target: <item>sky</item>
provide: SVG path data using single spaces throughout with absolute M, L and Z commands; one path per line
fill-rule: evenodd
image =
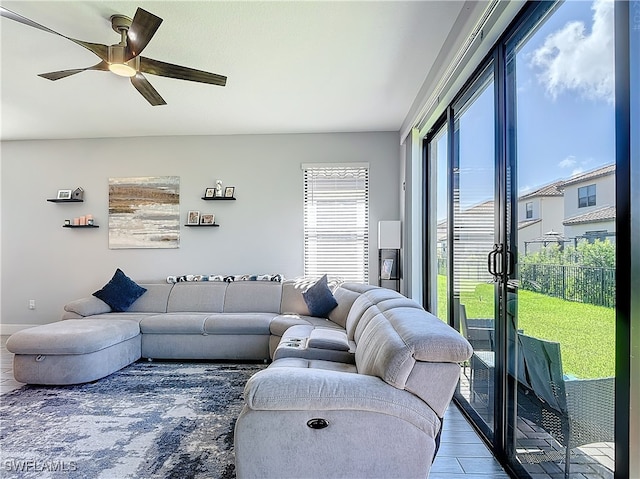
M 565 178 L 614 162 L 615 148 L 614 88 L 613 5 L 612 0 L 597 0 L 593 2 L 583 1 L 568 1 L 561 5 L 519 51 L 517 56 L 518 116 L 518 187 L 521 193 L 558 179 Z
M 570 0 L 561 4 L 538 28 L 534 33 L 526 37 L 516 48 L 517 144 L 517 178 L 519 195 L 559 179 L 563 179 L 614 162 L 615 126 L 613 92 L 614 79 L 613 42 L 613 0 Z M 460 117 L 460 153 L 461 163 L 460 186 L 462 208 L 493 198 L 494 168 L 493 84 L 491 84 Z M 439 188 L 438 219 L 446 217 L 446 204 Z M 443 141 L 439 146 L 439 154 L 447 151 Z M 439 185 L 443 184 L 443 170 L 439 168 Z

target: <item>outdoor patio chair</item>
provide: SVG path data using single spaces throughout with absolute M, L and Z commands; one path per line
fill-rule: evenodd
M 561 355 L 559 343 L 532 337 L 518 333 L 518 342 L 524 365 L 524 371 L 519 371 L 518 378 L 520 383 L 519 406 L 519 415 L 542 427 L 565 449 L 565 478 L 569 477 L 571 458 L 570 452 L 573 448 L 597 442 L 614 441 L 614 377 L 592 379 L 571 379 L 563 376 Z
M 460 318 L 460 332 L 469 342 L 475 351 L 494 351 L 494 319 L 472 318 L 467 318 L 465 305 L 460 304 L 459 312 Z

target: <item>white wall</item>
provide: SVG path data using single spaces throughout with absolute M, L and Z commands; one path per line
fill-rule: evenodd
M 90 294 L 102 286 L 118 267 L 138 281 L 158 281 L 174 274 L 205 274 L 282 273 L 288 278 L 303 275 L 303 192 L 301 163 L 335 162 L 369 162 L 370 169 L 370 278 L 377 279 L 377 224 L 380 219 L 399 218 L 400 176 L 399 141 L 397 132 L 302 135 L 211 136 L 5 142 L 1 143 L 1 298 L 1 320 L 5 334 L 15 325 L 47 323 L 59 319 L 65 302 Z M 188 210 L 214 211 L 219 228 L 181 228 L 180 249 L 108 250 L 108 178 L 112 177 L 180 175 L 180 208 L 183 225 Z M 218 177 L 228 186 L 236 186 L 236 202 L 206 202 L 199 199 Z M 73 189 L 79 186 L 85 188 L 85 203 L 57 204 L 45 201 L 56 195 L 58 189 Z M 63 220 L 92 213 L 100 229 L 62 229 Z M 36 299 L 36 310 L 28 310 L 28 299 Z
M 551 231 L 554 231 L 563 234 L 564 230 L 563 222 L 566 217 L 564 210 L 564 197 L 560 196 L 549 196 L 540 199 L 540 218 L 542 218 L 542 234 L 545 234 Z
M 609 221 L 604 221 L 584 223 L 573 225 L 569 225 L 565 227 L 565 234 L 568 239 L 572 239 L 578 237 L 585 236 L 587 232 L 600 231 L 607 231 L 613 233 L 616 231 L 616 224 L 614 220 Z M 610 242 L 615 243 L 615 236 L 608 237 Z
M 615 174 L 611 174 L 606 176 L 584 181 L 566 186 L 564 193 L 564 214 L 565 218 L 569 218 L 591 212 L 602 208 L 606 206 L 616 206 L 615 185 Z M 579 208 L 578 193 L 579 188 L 587 186 L 592 184 L 596 184 L 596 205 L 594 206 Z

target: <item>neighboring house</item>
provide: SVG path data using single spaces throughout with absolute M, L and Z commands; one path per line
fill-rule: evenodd
M 518 202 L 518 248 L 520 253 L 526 254 L 538 251 L 543 247 L 556 242 L 561 246 L 568 243 L 573 245 L 582 240 L 592 241 L 596 239 L 615 241 L 615 218 L 616 214 L 615 187 L 615 165 L 611 164 L 575 176 L 569 179 L 556 181 L 519 197 Z
M 567 238 L 584 238 L 589 240 L 609 238 L 610 241 L 615 241 L 615 226 L 616 208 L 615 185 L 615 165 L 608 165 L 574 177 L 564 182 L 564 198 L 565 208 L 564 233 Z
M 520 252 L 527 253 L 537 251 L 551 241 L 559 239 L 563 240 L 564 201 L 562 187 L 565 181 L 559 180 L 541 187 L 518 198 L 518 247 Z

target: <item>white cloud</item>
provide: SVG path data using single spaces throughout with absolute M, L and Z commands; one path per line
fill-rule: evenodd
M 613 101 L 614 75 L 614 49 L 613 26 L 614 1 L 610 0 L 595 0 L 592 6 L 593 14 L 593 21 L 590 34 L 582 21 L 568 22 L 563 28 L 547 36 L 543 45 L 534 51 L 531 58 L 531 65 L 539 69 L 538 79 L 554 99 L 565 90 L 573 90 L 579 92 L 586 98 Z
M 563 160 L 559 162 L 558 166 L 561 168 L 570 168 L 574 166 L 577 162 L 575 157 L 573 156 L 569 156 Z

